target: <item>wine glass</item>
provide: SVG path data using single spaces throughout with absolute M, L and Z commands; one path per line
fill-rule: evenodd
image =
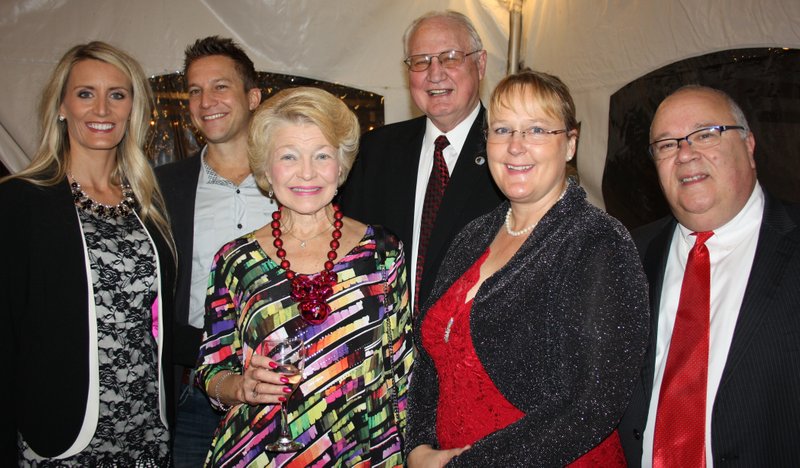
M 263 355 L 273 360 L 279 366 L 274 370 L 288 378 L 293 391 L 296 389 L 302 378 L 306 354 L 305 344 L 302 337 L 291 337 L 283 339 L 265 339 L 261 345 Z M 280 434 L 276 442 L 266 446 L 266 450 L 277 452 L 293 452 L 303 448 L 303 444 L 293 440 L 288 426 L 286 405 L 290 395 L 286 395 L 287 401 L 281 402 Z

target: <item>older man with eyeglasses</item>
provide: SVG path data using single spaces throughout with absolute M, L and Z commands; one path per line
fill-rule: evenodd
M 403 36 L 411 97 L 424 116 L 379 128 L 363 136 L 358 158 L 342 193 L 342 208 L 347 215 L 366 223 L 383 225 L 396 233 L 403 242 L 410 259 L 410 274 L 415 308 L 421 306 L 431 290 L 439 266 L 454 236 L 471 220 L 497 206 L 504 198 L 491 179 L 486 163 L 483 129 L 485 111 L 479 100 L 479 85 L 485 74 L 486 54 L 480 38 L 470 20 L 460 12 L 429 12 L 412 22 Z
M 651 126 L 649 151 L 657 168 L 661 186 L 674 215 L 633 232 L 650 284 L 652 330 L 650 346 L 635 393 L 619 430 L 629 465 L 662 467 L 693 466 L 796 466 L 800 457 L 800 248 L 800 207 L 783 203 L 769 195 L 757 181 L 754 155 L 755 139 L 739 106 L 725 92 L 694 85 L 679 89 L 660 103 Z

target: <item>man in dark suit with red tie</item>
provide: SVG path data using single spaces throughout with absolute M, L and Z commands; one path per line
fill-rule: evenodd
M 479 86 L 486 68 L 486 52 L 476 31 L 469 19 L 459 12 L 430 12 L 416 20 L 407 29 L 404 40 L 411 96 L 425 116 L 381 127 L 365 135 L 360 143 L 360 152 L 341 197 L 342 209 L 347 215 L 366 223 L 383 225 L 396 233 L 403 242 L 410 266 L 409 275 L 413 285 L 415 305 L 422 306 L 433 285 L 440 264 L 452 239 L 471 220 L 497 206 L 503 198 L 493 181 L 485 163 L 484 109 L 479 100 Z
M 780 202 L 763 190 L 757 180 L 754 156 L 755 139 L 739 106 L 725 92 L 693 85 L 681 88 L 661 102 L 651 125 L 649 149 L 657 168 L 660 183 L 674 215 L 644 227 L 633 233 L 650 283 L 652 329 L 650 345 L 634 395 L 619 430 L 629 466 L 665 467 L 736 466 L 797 466 L 800 455 L 800 226 L 800 207 Z

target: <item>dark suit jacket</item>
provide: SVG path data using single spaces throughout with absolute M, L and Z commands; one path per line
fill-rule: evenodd
M 382 225 L 399 235 L 408 253 L 412 251 L 414 208 L 419 157 L 426 126 L 425 116 L 381 127 L 362 136 L 358 158 L 341 193 L 341 205 L 345 214 L 364 223 Z M 419 299 L 421 305 L 431 291 L 438 269 L 453 238 L 471 220 L 490 211 L 505 199 L 493 181 L 485 161 L 485 140 L 482 132 L 485 110 L 482 106 L 480 112 L 470 130 L 450 179 L 429 241 Z M 483 158 L 483 164 L 475 163 L 478 156 Z
M 6 359 L 4 391 L 8 411 L 2 417 L 3 437 L 2 447 L 4 466 L 16 466 L 16 449 L 17 431 L 22 431 L 27 442 L 42 456 L 55 456 L 69 448 L 80 431 L 87 407 L 89 375 L 88 348 L 97 344 L 89 341 L 87 278 L 82 237 L 69 185 L 66 181 L 50 187 L 40 187 L 18 179 L 13 179 L 0 185 L 0 245 L 4 246 L 4 266 L 0 270 L 0 283 L 5 288 L 0 303 L 0 318 L 6 330 L 2 343 L 2 356 Z M 167 244 L 154 226 L 148 224 L 147 229 L 154 241 L 160 260 L 163 336 L 162 365 L 170 428 L 173 422 L 171 345 L 174 273 L 175 265 Z
M 175 304 L 175 337 L 174 354 L 175 364 L 192 369 L 197 361 L 203 330 L 188 325 L 194 231 L 194 217 L 196 193 L 201 166 L 201 158 L 196 154 L 185 159 L 156 168 L 156 174 L 167 206 L 178 256 L 178 265 Z
M 784 204 L 765 193 L 766 205 L 754 259 L 727 360 L 713 407 L 711 435 L 714 466 L 796 466 L 800 460 L 800 206 Z M 663 278 L 669 245 L 676 225 L 674 218 L 668 217 L 637 230 L 634 235 L 650 285 L 651 315 L 652 319 L 650 345 L 637 387 L 619 431 L 629 465 L 641 466 L 642 441 L 654 378 L 654 352 Z

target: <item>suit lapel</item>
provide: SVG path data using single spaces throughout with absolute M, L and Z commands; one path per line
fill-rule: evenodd
M 396 190 L 399 195 L 397 199 L 403 201 L 386 207 L 386 209 L 395 211 L 397 221 L 395 225 L 400 226 L 404 229 L 395 233 L 402 239 L 407 239 L 404 248 L 407 254 L 411 252 L 413 240 L 414 212 L 416 196 L 416 187 L 417 175 L 426 122 L 425 116 L 414 121 L 419 123 L 410 127 L 408 133 L 399 135 L 399 139 L 391 146 L 391 151 L 384 155 L 392 161 L 387 175 L 391 180 L 404 181 L 410 181 L 405 184 L 393 184 L 387 180 L 386 190 Z
M 194 218 L 196 194 L 201 168 L 201 156 L 198 154 L 192 158 L 190 163 L 192 170 L 184 177 L 174 180 L 179 187 L 175 187 L 176 191 L 174 199 L 176 204 L 176 208 L 173 212 L 177 219 L 172 224 L 175 237 L 181 239 L 183 245 L 188 246 L 188 252 L 181 253 L 191 257 L 193 245 Z
M 186 159 L 160 168 L 156 170 L 170 218 L 170 222 L 178 256 L 177 284 L 175 299 L 175 316 L 178 323 L 184 324 L 188 322 L 191 273 L 193 253 L 195 204 L 197 189 L 201 168 L 201 154 L 196 154 Z
M 470 202 L 471 197 L 475 195 L 475 187 L 481 187 L 486 184 L 482 180 L 488 176 L 484 138 L 482 132 L 485 110 L 481 105 L 481 110 L 473 123 L 460 153 L 449 183 L 441 204 L 429 243 L 428 252 L 439 252 L 447 241 L 453 237 L 453 230 L 459 230 L 463 223 L 459 223 L 458 219 L 463 216 L 463 210 Z M 475 159 L 480 156 L 485 159 L 482 164 L 477 164 Z
M 790 219 L 781 205 L 765 192 L 765 208 L 756 251 L 724 370 L 720 384 L 720 389 L 724 386 L 739 362 L 746 354 L 752 340 L 767 315 L 774 309 L 771 304 L 777 294 L 779 286 L 784 284 L 783 277 L 788 264 L 798 247 L 798 239 L 792 232 L 797 233 L 797 227 Z
M 642 257 L 643 267 L 649 282 L 649 289 L 651 318 L 650 336 L 647 357 L 642 370 L 643 385 L 648 399 L 652 392 L 654 377 L 658 322 L 661 296 L 665 271 L 672 237 L 677 224 L 673 218 L 662 230 L 660 230 L 648 245 Z

